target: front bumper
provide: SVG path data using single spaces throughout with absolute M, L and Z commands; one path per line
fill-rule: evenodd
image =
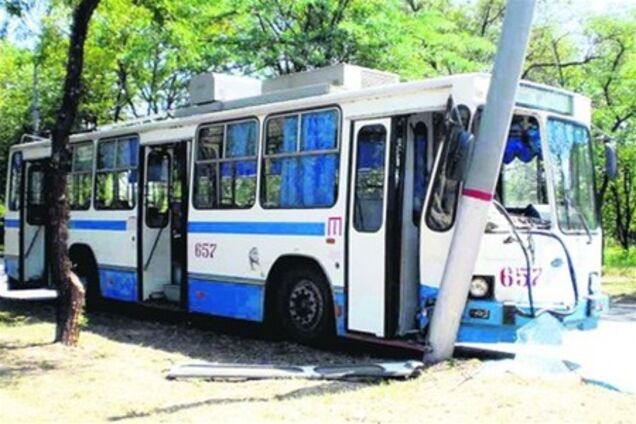
M 524 315 L 530 312 L 525 308 L 521 308 L 525 314 L 518 314 L 515 305 L 507 305 L 500 302 L 481 300 L 469 300 L 463 314 L 462 320 L 457 339 L 458 342 L 479 342 L 484 343 L 513 342 L 517 341 L 517 331 L 522 327 L 532 321 L 533 318 Z M 555 315 L 567 329 L 589 330 L 597 327 L 599 317 L 609 309 L 609 297 L 603 294 L 589 296 L 581 300 L 573 311 L 567 315 Z

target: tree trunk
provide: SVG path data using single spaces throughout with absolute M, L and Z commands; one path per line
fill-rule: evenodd
M 55 125 L 52 132 L 52 157 L 51 155 L 48 195 L 51 241 L 51 277 L 58 293 L 57 323 L 55 341 L 68 345 L 77 345 L 80 332 L 80 319 L 85 301 L 85 291 L 77 276 L 73 273 L 68 253 L 68 222 L 69 214 L 66 190 L 67 166 L 69 162 L 68 141 L 77 113 L 81 90 L 81 80 L 84 57 L 84 47 L 90 19 L 100 0 L 83 0 L 74 8 L 62 104 L 57 114 Z

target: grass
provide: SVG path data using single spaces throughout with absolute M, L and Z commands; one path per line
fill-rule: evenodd
M 603 274 L 603 292 L 609 294 L 612 299 L 617 302 L 636 302 L 636 266 L 632 267 L 613 267 L 605 266 Z
M 236 382 L 168 381 L 164 378 L 165 371 L 175 364 L 201 361 L 293 364 L 358 362 L 372 360 L 367 348 L 342 346 L 330 351 L 316 350 L 291 343 L 261 339 L 258 328 L 239 329 L 229 333 L 224 323 L 198 329 L 177 324 L 142 321 L 104 312 L 89 315 L 78 348 L 72 349 L 50 344 L 53 329 L 51 304 L 20 303 L 0 301 L 0 423 L 57 421 L 72 422 L 132 421 L 139 422 L 343 422 L 350 421 L 402 423 L 428 421 L 467 422 L 477 421 L 574 422 L 631 422 L 636 414 L 636 401 L 634 397 L 581 383 L 575 376 L 530 379 L 511 374 L 484 373 L 479 359 L 456 360 L 427 369 L 421 376 L 413 380 L 378 383 L 281 380 Z M 387 353 L 372 351 L 373 356 Z

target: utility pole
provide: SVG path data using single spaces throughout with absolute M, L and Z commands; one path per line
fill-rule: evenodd
M 39 85 L 39 57 L 34 58 L 33 71 L 33 79 L 32 83 L 33 95 L 32 116 L 33 124 L 33 131 L 34 135 L 40 135 L 41 115 L 40 108 Z
M 478 136 L 460 200 L 455 230 L 433 314 L 427 341 L 432 350 L 424 358 L 427 363 L 435 363 L 452 357 L 454 346 L 468 295 L 480 244 L 487 222 L 488 213 L 495 192 L 521 74 L 531 30 L 536 0 L 509 0 L 506 7 L 502 33 L 497 51 L 489 89 Z

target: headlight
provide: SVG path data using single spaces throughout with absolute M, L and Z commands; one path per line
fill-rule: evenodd
M 471 283 L 470 288 L 470 293 L 471 297 L 476 298 L 483 298 L 487 297 L 490 293 L 490 285 L 486 278 L 482 277 L 474 277 Z

